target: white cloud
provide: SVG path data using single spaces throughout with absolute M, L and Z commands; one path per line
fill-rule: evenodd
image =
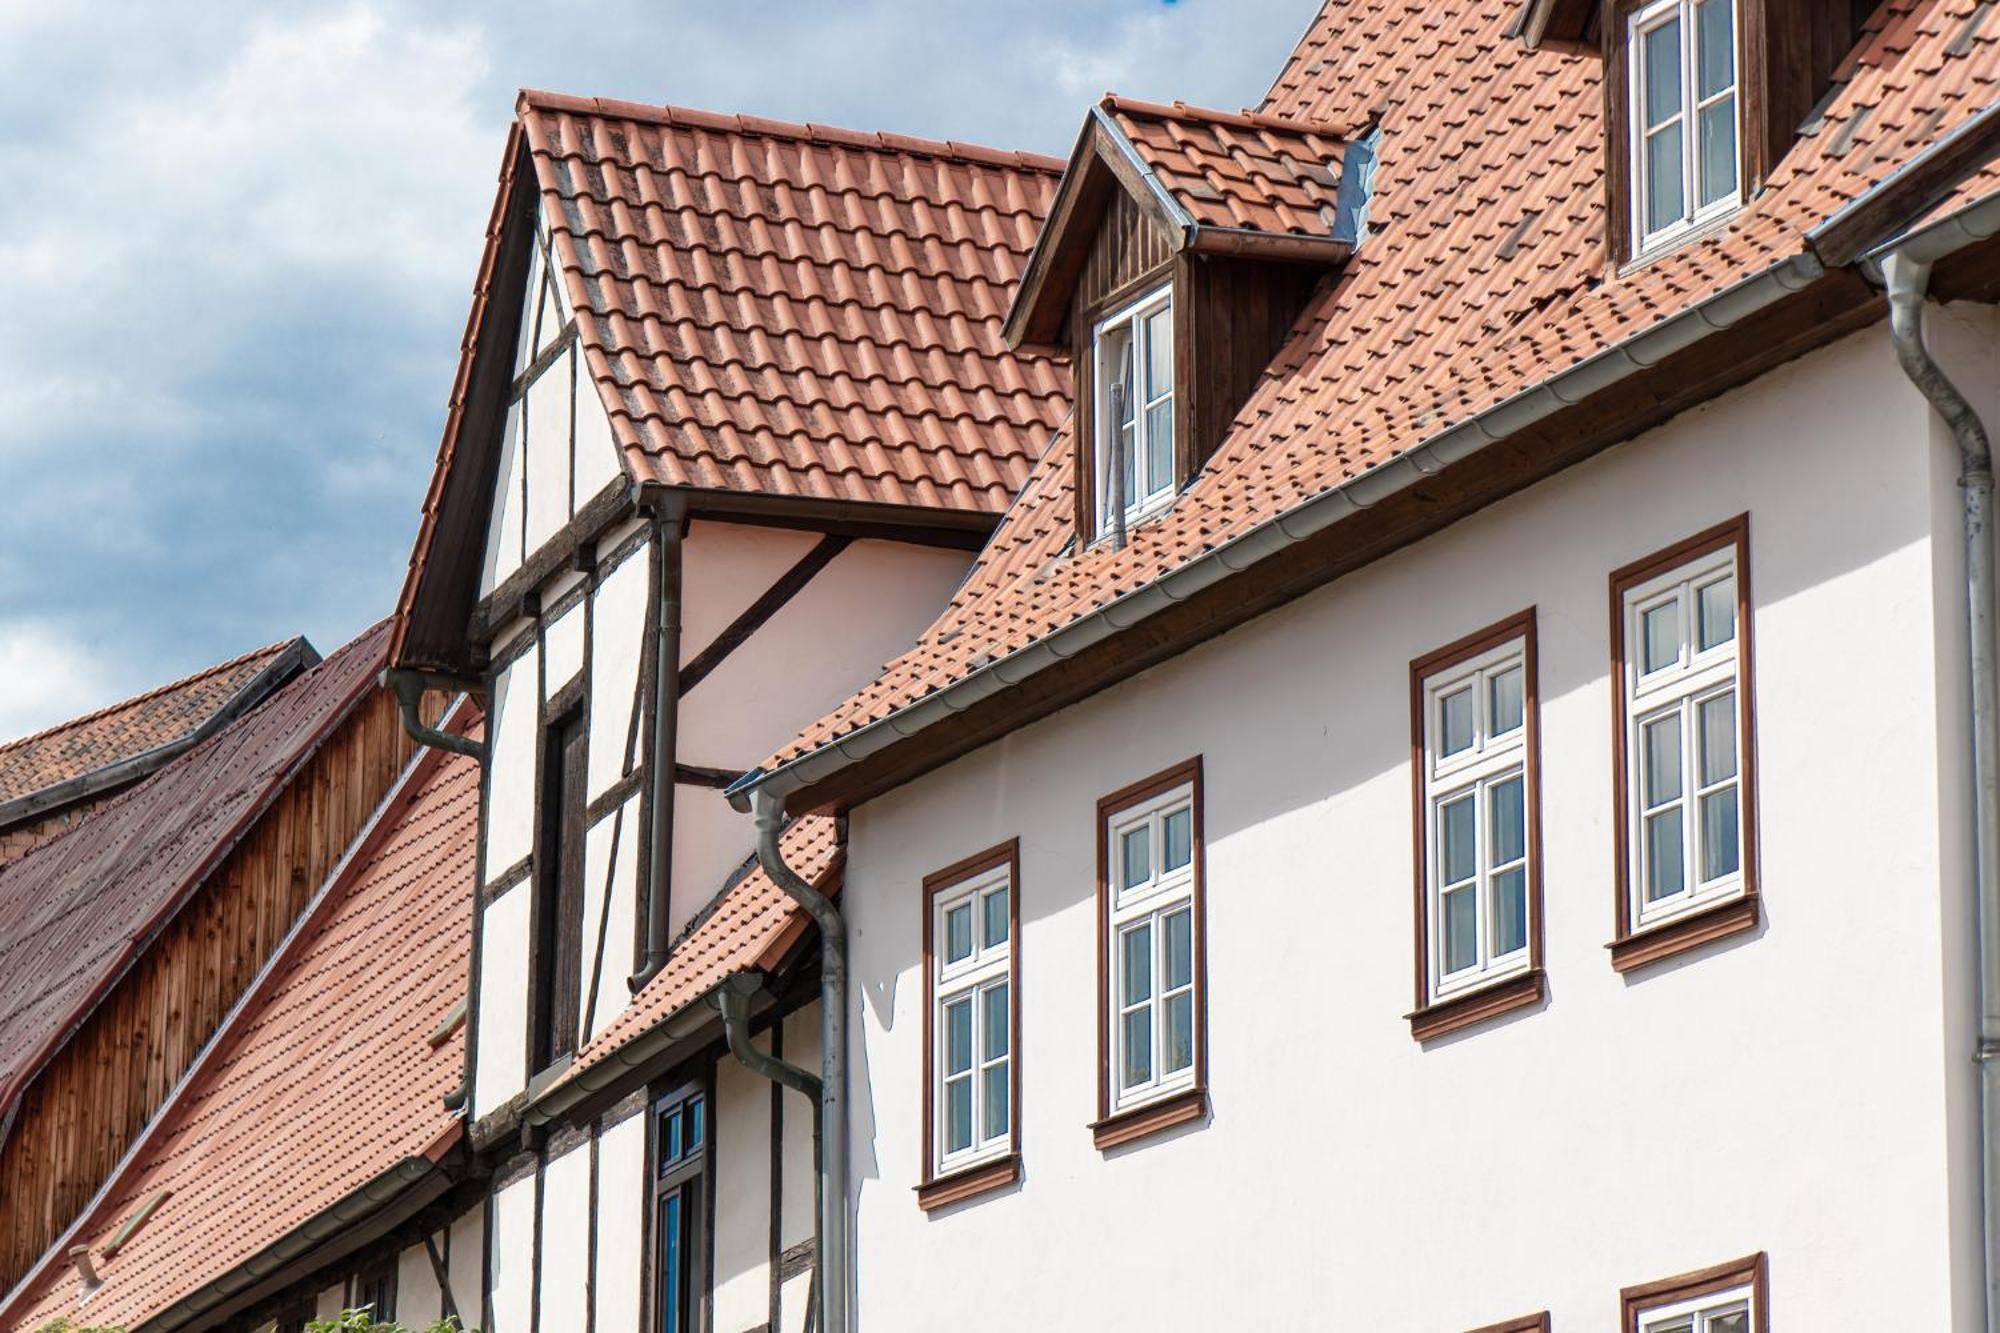
M 103 660 L 62 628 L 48 621 L 30 620 L 0 621 L 0 742 L 26 735 L 115 701 L 121 694 Z

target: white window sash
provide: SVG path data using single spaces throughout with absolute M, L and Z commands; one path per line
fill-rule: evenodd
M 1522 723 L 1502 735 L 1492 735 L 1490 682 L 1516 669 L 1525 672 L 1526 638 L 1516 638 L 1478 655 L 1442 669 L 1423 680 L 1423 734 L 1427 985 L 1433 1002 L 1480 988 L 1530 969 L 1535 922 L 1532 890 L 1527 890 L 1527 917 L 1521 945 L 1501 955 L 1494 952 L 1496 924 L 1491 908 L 1495 877 L 1518 866 L 1524 874 L 1524 886 L 1532 886 L 1534 872 L 1530 822 L 1531 793 L 1526 789 L 1529 692 L 1524 674 Z M 1491 865 L 1492 836 L 1490 796 L 1493 790 L 1516 776 L 1523 781 L 1522 857 L 1501 865 Z M 1469 883 L 1475 904 L 1476 963 L 1447 975 L 1444 894 L 1447 887 L 1463 892 Z M 1474 877 L 1469 881 L 1446 882 L 1443 809 L 1468 796 L 1474 801 Z M 1442 753 L 1441 701 L 1468 687 L 1474 692 L 1474 744 L 1448 757 Z
M 1199 854 L 1193 827 L 1192 784 L 1185 784 L 1109 815 L 1106 820 L 1106 870 L 1111 882 L 1104 974 L 1109 991 L 1104 1008 L 1109 1029 L 1104 1038 L 1110 1057 L 1110 1110 L 1116 1114 L 1193 1087 L 1201 1060 L 1200 997 L 1195 959 L 1199 958 L 1201 922 L 1193 906 L 1195 864 Z M 1150 992 L 1140 1004 L 1126 1004 L 1124 940 L 1129 932 L 1143 925 L 1151 927 L 1149 956 Z M 1148 1079 L 1125 1086 L 1124 1016 L 1142 1007 L 1150 1009 Z M 1190 995 L 1191 1046 L 1189 1063 L 1176 1071 L 1165 1071 L 1167 1015 L 1172 998 Z M 1183 909 L 1189 914 L 1189 978 L 1183 986 L 1169 987 L 1167 921 Z M 1148 830 L 1151 875 L 1128 889 L 1124 884 L 1124 834 L 1143 826 Z M 1185 809 L 1190 817 L 1188 864 L 1164 872 L 1166 817 Z
M 1106 350 L 1106 334 L 1123 328 L 1132 368 L 1133 429 L 1131 470 L 1137 482 L 1123 498 L 1124 519 L 1128 527 L 1167 508 L 1175 493 L 1173 458 L 1167 458 L 1166 484 L 1155 492 L 1145 490 L 1153 448 L 1173 449 L 1172 435 L 1162 442 L 1151 441 L 1148 429 L 1149 409 L 1173 401 L 1175 372 L 1169 343 L 1169 390 L 1148 400 L 1143 386 L 1146 374 L 1144 328 L 1149 317 L 1171 308 L 1171 287 L 1160 287 L 1140 297 L 1094 325 L 1092 342 L 1095 388 L 1093 393 L 1096 428 L 1093 467 L 1097 535 L 1102 536 L 1110 531 L 1110 485 L 1114 440 L 1121 427 L 1112 410 L 1111 387 L 1119 378 Z
M 1626 590 L 1622 597 L 1625 705 L 1628 929 L 1638 930 L 1743 894 L 1748 854 L 1745 815 L 1749 802 L 1744 764 L 1749 742 L 1748 697 L 1742 669 L 1741 643 L 1746 632 L 1736 548 L 1733 544 L 1701 556 Z M 1731 776 L 1709 785 L 1700 781 L 1701 703 L 1734 691 L 1734 764 Z M 1648 900 L 1649 841 L 1647 815 L 1679 804 L 1681 890 Z M 1702 878 L 1702 798 L 1733 787 L 1736 793 L 1734 869 L 1712 878 Z M 1647 806 L 1647 727 L 1670 715 L 1679 717 L 1677 797 L 1658 806 Z M 1699 646 L 1699 590 L 1730 578 L 1733 631 L 1729 640 L 1703 651 Z M 1670 603 L 1677 606 L 1678 646 L 1675 662 L 1651 672 L 1645 671 L 1644 613 Z
M 1710 0 L 1730 5 L 1732 78 L 1726 87 L 1704 100 L 1699 97 L 1697 0 L 1656 0 L 1629 16 L 1626 40 L 1628 75 L 1628 150 L 1633 254 L 1638 257 L 1669 247 L 1684 236 L 1739 208 L 1742 200 L 1743 107 L 1741 26 L 1737 0 Z M 1679 58 L 1682 210 L 1681 217 L 1655 230 L 1647 231 L 1650 201 L 1646 154 L 1644 39 L 1649 32 L 1678 17 L 1680 23 Z M 1699 136 L 1700 110 L 1727 97 L 1733 98 L 1733 138 L 1736 182 L 1733 190 L 1704 205 L 1700 202 L 1702 191 Z
M 1019 997 L 1012 992 L 1012 952 L 1015 946 L 1011 895 L 1014 891 L 1009 867 L 1003 865 L 937 892 L 931 903 L 933 942 L 933 1035 L 931 1099 L 933 1131 L 931 1149 L 935 1175 L 941 1175 L 1006 1155 L 1011 1149 L 1017 1108 L 1012 1105 L 1012 1061 L 1018 1057 L 1013 1044 L 1012 1016 Z M 949 1064 L 949 1012 L 960 1000 L 971 1003 L 971 1061 L 969 1074 L 952 1074 Z M 954 1151 L 948 1147 L 950 1131 L 948 1085 L 960 1078 L 969 1078 L 972 1133 L 969 1146 Z M 988 1059 L 985 993 L 1001 983 L 1009 986 L 1004 1020 L 1008 1029 L 1004 1056 Z M 1003 1062 L 1008 1066 L 1004 1095 L 1008 1101 L 1005 1131 L 989 1136 L 983 1133 L 988 1116 L 984 1071 Z M 984 935 L 984 907 L 987 894 L 1003 887 L 1009 894 L 1007 940 L 989 946 Z M 952 910 L 965 905 L 971 910 L 972 953 L 956 962 L 947 961 L 949 947 L 948 922 Z
M 1640 1310 L 1637 1321 L 1640 1333 L 1663 1333 L 1667 1330 L 1691 1329 L 1693 1333 L 1710 1333 L 1717 1320 L 1737 1314 L 1747 1314 L 1746 1327 L 1755 1329 L 1757 1314 L 1753 1284 L 1745 1284 L 1738 1287 L 1689 1299 Z

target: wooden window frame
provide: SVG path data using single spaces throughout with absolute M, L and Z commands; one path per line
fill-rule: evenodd
M 1097 870 L 1097 982 L 1098 1116 L 1090 1126 L 1096 1148 L 1106 1151 L 1206 1117 L 1208 1113 L 1208 1020 L 1204 785 L 1202 759 L 1198 755 L 1101 798 L 1096 808 Z M 1116 973 L 1112 939 L 1113 897 L 1110 828 L 1115 817 L 1184 787 L 1189 788 L 1191 804 L 1191 875 L 1192 975 L 1194 1055 L 1190 1082 L 1114 1110 L 1113 1081 L 1114 1050 L 1112 989 Z
M 1415 1008 L 1406 1016 L 1414 1039 L 1424 1042 L 1542 1002 L 1546 993 L 1544 950 L 1538 657 L 1535 609 L 1531 607 L 1410 662 Z M 1493 977 L 1444 992 L 1434 975 L 1431 906 L 1432 833 L 1429 748 L 1427 738 L 1431 681 L 1518 643 L 1523 677 L 1523 734 L 1521 741 L 1526 830 L 1526 887 L 1529 917 L 1525 960 L 1495 970 Z
M 382 1324 L 394 1322 L 397 1317 L 399 1268 L 396 1255 L 392 1253 L 362 1268 L 354 1278 L 354 1297 L 349 1308 L 381 1305 L 387 1308 L 370 1308 L 371 1322 Z M 379 1303 L 367 1300 L 367 1287 L 378 1282 L 382 1285 L 385 1295 Z
M 1627 972 L 1758 926 L 1761 917 L 1753 609 L 1748 513 L 1744 513 L 1612 572 L 1609 581 L 1613 744 L 1612 749 L 1615 846 L 1614 936 L 1608 947 L 1615 971 Z M 1635 895 L 1632 756 L 1630 740 L 1631 709 L 1626 614 L 1628 594 L 1651 581 L 1724 550 L 1733 552 L 1736 587 L 1735 675 L 1738 704 L 1740 888 L 1640 927 L 1633 903 Z
M 1550 1333 L 1550 1312 L 1545 1310 L 1534 1314 L 1481 1326 L 1468 1333 Z
M 1170 274 L 1100 314 L 1090 322 L 1088 354 L 1091 358 L 1093 391 L 1086 409 L 1091 416 L 1094 445 L 1088 458 L 1093 492 L 1109 480 L 1109 447 L 1118 430 L 1108 395 L 1111 380 L 1106 372 L 1105 337 L 1119 329 L 1126 329 L 1138 401 L 1133 406 L 1136 445 L 1147 433 L 1148 405 L 1145 392 L 1146 358 L 1140 343 L 1143 328 L 1154 314 L 1165 314 L 1170 365 L 1167 404 L 1172 435 L 1167 486 L 1158 495 L 1125 496 L 1124 524 L 1128 530 L 1168 510 L 1180 490 L 1183 375 L 1174 330 L 1179 318 L 1176 286 Z M 1090 542 L 1103 541 L 1112 530 L 1112 518 L 1099 494 L 1092 506 Z M 1149 440 L 1142 457 L 1135 457 L 1133 471 L 1143 489 L 1153 449 Z
M 1013 1184 L 1021 1175 L 1021 977 L 1019 837 L 974 854 L 925 877 L 921 896 L 924 982 L 922 1123 L 923 1137 L 917 1203 L 928 1212 Z M 1009 1132 L 1004 1149 L 973 1153 L 943 1171 L 938 1145 L 937 1046 L 938 973 L 935 932 L 938 900 L 1004 869 L 1008 894 L 1008 957 L 1006 967 L 1009 1016 Z
M 1194 475 L 1197 454 L 1194 438 L 1196 388 L 1191 377 L 1195 338 L 1193 327 L 1191 262 L 1184 254 L 1147 269 L 1093 301 L 1073 307 L 1070 317 L 1071 359 L 1076 405 L 1071 417 L 1075 503 L 1073 518 L 1079 551 L 1101 544 L 1109 531 L 1099 526 L 1096 468 L 1099 446 L 1095 333 L 1100 323 L 1163 291 L 1170 300 L 1174 366 L 1174 490 L 1147 518 L 1171 508 Z
M 534 844 L 531 854 L 530 979 L 527 1067 L 531 1078 L 572 1058 L 586 1037 L 581 1031 L 583 969 L 582 929 L 586 895 L 589 714 L 579 680 L 544 705 L 538 724 Z M 562 800 L 567 747 L 557 748 L 558 739 L 573 728 L 569 744 L 576 748 L 577 787 L 569 801 Z M 574 997 L 571 1012 L 562 1012 L 559 1002 L 567 992 Z
M 1621 1333 L 1642 1333 L 1644 1319 L 1682 1303 L 1741 1289 L 1749 1299 L 1752 1333 L 1770 1333 L 1767 1254 L 1761 1251 L 1744 1258 L 1660 1280 L 1621 1289 Z
M 678 1081 L 649 1096 L 647 1107 L 647 1208 L 645 1229 L 646 1327 L 659 1333 L 665 1328 L 664 1284 L 666 1280 L 661 1251 L 665 1236 L 662 1214 L 667 1197 L 678 1192 L 685 1198 L 688 1183 L 699 1181 L 693 1205 L 683 1221 L 687 1317 L 679 1333 L 697 1333 L 708 1326 L 712 1291 L 715 1183 L 714 1146 L 717 1127 L 714 1090 L 708 1077 Z M 687 1151 L 663 1168 L 661 1126 L 665 1114 L 698 1102 L 702 1127 L 700 1149 Z

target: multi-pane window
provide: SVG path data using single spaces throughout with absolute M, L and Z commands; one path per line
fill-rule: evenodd
M 704 1190 L 708 1153 L 706 1094 L 699 1084 L 680 1088 L 657 1100 L 652 1109 L 653 1185 L 652 1189 L 655 1229 L 655 1333 L 690 1333 L 701 1328 L 705 1293 L 707 1205 Z
M 350 1308 L 366 1310 L 375 1324 L 392 1323 L 396 1317 L 397 1279 L 398 1275 L 395 1260 L 391 1258 L 378 1264 L 358 1277 L 355 1286 L 355 1294 Z
M 1640 1311 L 1638 1322 L 1640 1333 L 1752 1333 L 1754 1310 L 1753 1291 L 1748 1285 Z
M 931 1174 L 939 1177 L 1010 1153 L 1014 1143 L 1015 914 L 1012 856 L 1004 856 L 930 891 L 931 1097 Z
M 1107 876 L 1106 1047 L 1109 1058 L 1108 1111 L 1112 1113 L 1196 1086 L 1200 1039 L 1198 858 L 1199 844 L 1197 797 L 1192 781 L 1182 782 L 1108 813 L 1104 832 Z
M 1626 854 L 1628 932 L 1744 891 L 1747 854 L 1745 768 L 1748 705 L 1745 697 L 1740 550 L 1734 540 L 1624 588 L 1621 596 Z
M 1634 248 L 1643 253 L 1736 206 L 1740 197 L 1738 29 L 1735 0 L 1657 0 L 1634 9 L 1627 23 Z
M 1533 695 L 1526 637 L 1512 637 L 1436 667 L 1421 682 L 1426 946 L 1430 1002 L 1530 968 L 1532 919 L 1530 711 Z
M 1173 322 L 1169 290 L 1161 289 L 1097 324 L 1095 335 L 1096 458 L 1093 478 L 1099 535 L 1111 532 L 1115 515 L 1129 525 L 1159 510 L 1172 500 L 1176 480 Z

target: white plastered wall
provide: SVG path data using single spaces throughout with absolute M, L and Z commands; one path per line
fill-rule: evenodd
M 602 1130 L 598 1153 L 598 1207 L 594 1326 L 597 1333 L 641 1333 L 642 1238 L 646 1205 L 646 1116 L 640 1113 Z
M 492 1324 L 481 1333 L 528 1333 L 532 1326 L 534 1291 L 534 1233 L 538 1179 L 532 1172 L 496 1191 L 491 1204 L 492 1225 L 488 1248 L 488 1287 Z
M 587 1325 L 591 1214 L 591 1156 L 587 1140 L 558 1156 L 550 1157 L 543 1171 L 540 1285 L 541 1327 L 553 1329 L 584 1329 Z
M 769 1322 L 770 1121 L 771 1083 L 732 1059 L 723 1059 L 716 1066 L 712 1148 L 713 1178 L 717 1185 L 714 1212 L 712 1287 L 715 1330 L 719 1333 L 738 1333 Z M 760 1048 L 769 1050 L 768 1033 L 755 1042 Z
M 784 1094 L 780 1244 L 783 1252 L 812 1239 L 817 1232 L 816 1179 L 813 1169 L 813 1104 L 804 1095 L 788 1089 Z M 783 1054 L 788 1061 L 815 1072 L 821 1068 L 820 1009 L 816 1002 L 786 1016 Z M 805 1333 L 812 1276 L 809 1268 L 782 1283 L 779 1333 Z
M 1767 1250 L 1775 1327 L 1974 1329 L 1977 1305 L 1963 1296 L 1978 1237 L 1964 1197 L 1968 1046 L 1942 1018 L 1964 995 L 1963 829 L 1951 717 L 1963 681 L 1938 638 L 1963 589 L 1942 577 L 1954 462 L 1876 328 L 1850 337 L 1143 675 L 1019 732 L 854 812 L 846 877 L 858 1052 L 851 1083 L 860 1303 L 870 1328 L 922 1327 L 949 1308 L 956 1327 L 1242 1327 L 1463 1328 L 1548 1308 L 1558 1329 L 1616 1327 L 1620 1287 Z M 1622 978 L 1608 963 L 1613 887 L 1608 571 L 1744 511 L 1750 513 L 1764 924 L 1756 931 Z M 1424 1047 L 1412 1041 L 1408 661 L 1532 604 L 1539 631 L 1548 1003 Z M 1197 753 L 1206 767 L 1211 1120 L 1108 1154 L 1095 1151 L 1094 803 L 1101 795 Z M 1021 836 L 1023 1183 L 930 1217 L 916 1207 L 922 1064 L 919 887 L 925 873 L 1014 835 Z M 1996 360 L 1990 344 L 1960 361 L 1990 399 Z

